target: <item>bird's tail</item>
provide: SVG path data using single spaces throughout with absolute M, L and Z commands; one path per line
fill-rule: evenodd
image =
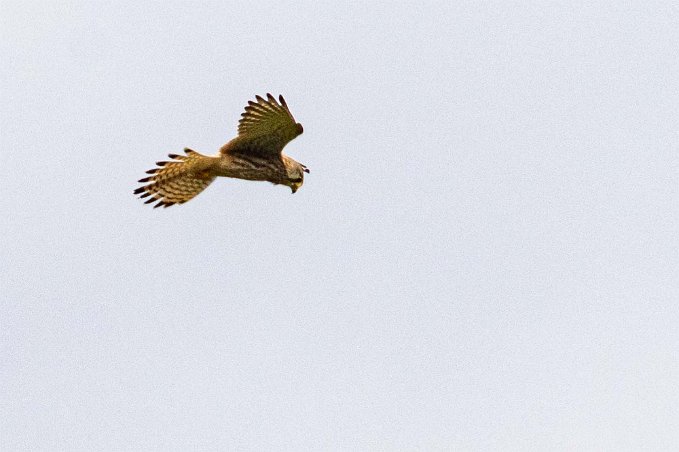
M 181 204 L 193 198 L 205 189 L 216 177 L 214 169 L 217 158 L 202 155 L 190 149 L 184 149 L 186 155 L 168 154 L 172 161 L 156 162 L 157 167 L 146 172 L 151 175 L 138 181 L 147 184 L 138 188 L 133 192 L 141 198 L 149 197 L 145 204 L 157 202 L 154 207 L 168 207 L 174 204 Z

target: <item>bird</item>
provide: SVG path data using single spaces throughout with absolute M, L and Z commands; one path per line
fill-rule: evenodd
M 249 100 L 238 125 L 237 136 L 222 146 L 217 155 L 211 156 L 201 154 L 189 148 L 184 148 L 184 155 L 169 154 L 170 161 L 156 161 L 156 167 L 145 172 L 150 175 L 139 180 L 143 185 L 133 192 L 141 198 L 148 198 L 144 204 L 154 204 L 153 208 L 162 207 L 166 208 L 175 204 L 182 204 L 192 199 L 204 190 L 218 177 L 226 177 L 257 181 L 267 181 L 277 185 L 284 185 L 290 188 L 293 194 L 303 185 L 305 173 L 311 172 L 307 167 L 282 153 L 283 148 L 292 140 L 303 133 L 303 126 L 295 121 L 283 96 L 279 95 L 278 100 L 268 92 L 265 99 L 260 95 L 255 96 L 256 101 Z

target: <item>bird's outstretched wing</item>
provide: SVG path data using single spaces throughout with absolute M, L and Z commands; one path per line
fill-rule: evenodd
M 186 147 L 185 151 L 186 155 L 168 154 L 172 161 L 164 161 L 155 163 L 159 166 L 146 172 L 152 175 L 139 180 L 140 183 L 147 184 L 136 189 L 133 193 L 142 198 L 150 197 L 145 203 L 157 202 L 153 208 L 162 206 L 167 207 L 176 204 L 181 204 L 193 198 L 205 189 L 216 177 L 214 170 L 215 158 L 202 155 Z
M 296 123 L 282 95 L 276 100 L 271 94 L 267 94 L 267 99 L 256 96 L 257 102 L 249 101 L 239 122 L 237 138 L 223 147 L 221 152 L 247 154 L 272 157 L 279 154 L 287 143 L 303 132 L 301 124 Z

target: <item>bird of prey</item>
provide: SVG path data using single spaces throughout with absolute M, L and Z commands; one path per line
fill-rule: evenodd
M 303 184 L 304 173 L 309 173 L 308 167 L 281 153 L 285 145 L 304 132 L 301 123 L 296 123 L 282 95 L 276 100 L 270 93 L 266 99 L 256 95 L 256 102 L 249 101 L 239 122 L 237 137 L 225 144 L 216 156 L 206 156 L 187 148 L 184 149 L 186 155 L 169 154 L 171 161 L 156 162 L 157 167 L 146 172 L 151 175 L 138 181 L 145 184 L 133 192 L 143 198 L 150 197 L 145 203 L 155 203 L 154 208 L 185 203 L 200 193 L 218 176 L 268 182 L 289 186 L 294 194 Z

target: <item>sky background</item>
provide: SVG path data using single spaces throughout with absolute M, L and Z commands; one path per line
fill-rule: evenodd
M 679 8 L 675 2 L 426 2 L 414 5 L 385 2 L 114 2 L 10 2 L 0 1 L 0 254 L 0 442 L 2 450 L 630 450 L 679 449 L 679 59 Z M 153 163 L 188 146 L 209 155 L 234 136 L 241 111 L 249 99 L 268 92 L 283 95 L 305 132 L 284 151 L 312 169 L 299 193 L 266 183 L 219 179 L 189 204 L 153 210 L 131 194 Z

